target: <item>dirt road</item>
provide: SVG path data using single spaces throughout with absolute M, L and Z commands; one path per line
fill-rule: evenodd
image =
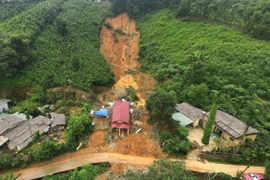
M 20 179 L 34 179 L 42 177 L 59 172 L 62 172 L 74 169 L 88 163 L 97 163 L 106 162 L 123 164 L 138 165 L 151 165 L 155 159 L 155 158 L 146 157 L 132 156 L 114 153 L 94 153 L 92 154 L 84 155 L 74 158 L 67 159 L 60 161 L 50 163 L 50 162 L 40 164 L 39 166 L 32 167 L 12 172 L 15 174 L 21 174 Z M 223 172 L 235 176 L 238 171 L 244 170 L 247 166 L 235 165 L 224 164 L 210 163 L 204 163 L 196 161 L 185 160 L 187 169 L 195 171 L 204 172 Z M 259 172 L 263 173 L 265 168 L 261 167 L 251 166 L 246 172 Z M 177 159 L 172 159 L 175 160 Z

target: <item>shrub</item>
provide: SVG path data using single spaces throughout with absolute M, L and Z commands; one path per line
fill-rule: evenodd
M 104 26 L 108 28 L 109 30 L 113 30 L 113 26 L 109 23 L 104 23 Z
M 232 156 L 228 156 L 226 159 L 226 161 L 230 162 L 228 163 L 237 164 L 239 163 L 244 160 L 243 159 L 241 156 L 235 155 L 230 155 Z
M 125 35 L 126 34 L 122 29 L 118 28 L 114 30 L 114 32 L 120 35 Z

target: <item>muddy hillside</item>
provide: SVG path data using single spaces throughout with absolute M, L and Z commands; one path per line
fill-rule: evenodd
M 105 58 L 108 64 L 110 64 L 115 75 L 116 82 L 115 87 L 127 87 L 132 86 L 135 90 L 140 99 L 138 103 L 140 105 L 144 105 L 146 96 L 154 89 L 155 83 L 154 79 L 149 75 L 138 72 L 140 65 L 138 61 L 137 62 L 139 47 L 139 43 L 140 33 L 136 29 L 136 22 L 128 18 L 127 14 L 123 13 L 114 18 L 107 18 L 103 24 L 100 36 L 101 42 L 100 51 Z

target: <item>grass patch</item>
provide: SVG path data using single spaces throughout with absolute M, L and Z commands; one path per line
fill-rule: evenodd
M 258 166 L 264 166 L 265 164 L 264 162 L 260 161 L 247 161 L 243 160 L 240 162 L 235 164 L 238 165 L 243 165 Z M 209 160 L 207 161 L 215 163 L 228 164 L 232 164 L 224 159 L 218 159 L 208 158 L 205 160 Z

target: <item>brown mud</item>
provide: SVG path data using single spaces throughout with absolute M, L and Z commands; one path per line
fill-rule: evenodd
M 128 17 L 126 13 L 123 13 L 114 18 L 107 18 L 103 24 L 100 36 L 101 41 L 100 50 L 107 62 L 111 67 L 115 75 L 115 87 L 122 87 L 126 88 L 132 86 L 136 91 L 137 95 L 140 99 L 137 105 L 144 105 L 148 94 L 154 89 L 156 84 L 154 80 L 150 75 L 139 72 L 140 64 L 137 60 L 138 58 L 140 33 L 136 29 L 136 22 Z

